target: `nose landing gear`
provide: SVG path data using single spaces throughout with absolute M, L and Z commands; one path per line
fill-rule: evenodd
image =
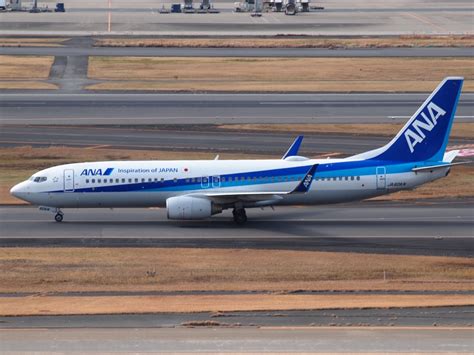
M 241 208 L 238 209 L 234 208 L 233 213 L 233 218 L 235 223 L 239 225 L 242 225 L 246 223 L 247 222 L 247 218 L 245 209 Z

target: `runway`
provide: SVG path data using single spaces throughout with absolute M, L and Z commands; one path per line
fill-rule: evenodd
M 2 350 L 8 352 L 77 352 L 86 353 L 133 352 L 178 352 L 182 353 L 197 352 L 251 352 L 255 353 L 268 352 L 312 352 L 332 353 L 336 352 L 367 353 L 371 352 L 380 353 L 392 352 L 401 353 L 407 352 L 414 353 L 420 352 L 433 353 L 447 352 L 456 353 L 473 351 L 472 329 L 436 328 L 395 329 L 391 328 L 308 328 L 275 328 L 235 327 L 233 328 L 200 328 L 196 329 L 182 328 L 163 329 L 157 328 L 85 328 L 59 329 L 16 329 L 0 330 L 0 339 Z
M 139 93 L 87 94 L 3 93 L 0 102 L 0 124 L 30 124 L 114 125 L 125 124 L 129 125 L 152 124 L 224 124 L 255 123 L 405 123 L 426 98 L 429 94 L 377 94 L 373 93 L 361 94 L 151 94 Z M 471 122 L 474 115 L 474 93 L 462 93 L 458 107 L 456 122 Z
M 99 148 L 116 149 L 182 151 L 218 153 L 265 154 L 278 158 L 283 155 L 297 134 L 296 133 L 246 132 L 222 130 L 213 125 L 187 126 L 134 126 L 111 127 L 83 126 L 17 126 L 5 125 L 0 132 L 0 147 L 30 146 L 38 147 L 62 146 L 94 149 Z M 340 157 L 359 153 L 382 146 L 389 141 L 391 137 L 380 137 L 372 135 L 329 134 L 325 133 L 318 134 L 301 132 L 305 137 L 300 153 L 311 157 L 329 154 Z M 450 146 L 457 146 L 471 143 L 470 139 L 450 139 Z
M 35 207 L 11 207 L 5 206 L 0 208 L 0 247 L 41 246 L 55 246 L 168 247 L 249 248 L 279 249 L 402 254 L 465 256 L 470 257 L 474 255 L 473 233 L 474 221 L 471 201 L 439 201 L 415 204 L 401 203 L 365 202 L 345 205 L 310 207 L 276 207 L 275 210 L 248 209 L 249 222 L 242 228 L 234 225 L 229 211 L 205 221 L 180 222 L 166 220 L 166 209 L 65 209 L 65 222 L 54 223 L 52 214 L 38 211 Z

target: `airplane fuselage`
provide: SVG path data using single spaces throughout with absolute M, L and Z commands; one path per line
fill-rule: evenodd
M 256 193 L 278 191 L 290 191 L 301 181 L 310 166 L 317 164 L 318 168 L 309 191 L 304 194 L 281 195 L 278 199 L 269 198 L 268 205 L 310 205 L 336 203 L 365 199 L 405 189 L 411 189 L 422 184 L 442 177 L 447 174 L 449 167 L 431 172 L 414 173 L 412 169 L 423 165 L 414 163 L 388 163 L 384 161 L 350 161 L 339 159 L 329 159 L 319 160 L 309 159 L 302 161 L 270 160 L 148 161 L 114 161 L 70 164 L 58 166 L 38 172 L 17 189 L 22 191 L 19 196 L 33 204 L 59 208 L 76 207 L 164 207 L 167 199 L 174 196 L 207 193 L 227 193 L 238 192 Z M 255 202 L 244 202 L 245 207 L 254 207 Z M 260 201 L 259 205 L 266 205 Z

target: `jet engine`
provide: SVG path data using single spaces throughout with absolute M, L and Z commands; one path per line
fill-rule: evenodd
M 285 10 L 285 14 L 288 15 L 295 15 L 297 11 L 295 0 L 287 0 Z
M 166 199 L 167 215 L 168 219 L 181 220 L 203 219 L 222 212 L 222 207 L 216 205 L 208 199 L 199 197 L 187 196 L 177 196 Z

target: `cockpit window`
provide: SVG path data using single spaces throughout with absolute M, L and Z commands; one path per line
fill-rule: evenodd
M 30 180 L 35 182 L 39 183 L 47 181 L 47 177 L 43 177 L 38 176 L 34 177 L 31 177 Z

